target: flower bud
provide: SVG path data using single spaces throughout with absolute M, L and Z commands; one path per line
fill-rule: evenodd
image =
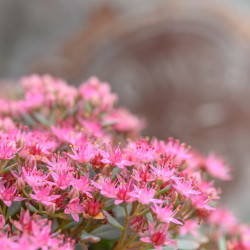
M 78 189 L 74 188 L 69 192 L 68 196 L 71 200 L 75 198 L 79 197 L 79 193 Z
M 45 208 L 48 213 L 53 214 L 55 213 L 55 206 L 56 208 L 55 203 L 50 203 L 52 204 L 47 205 Z
M 100 205 L 98 201 L 95 201 L 92 200 L 88 201 L 88 203 L 86 207 L 86 213 L 91 216 L 95 216 L 99 214 L 100 212 Z
M 33 155 L 29 155 L 26 159 L 25 164 L 25 166 L 29 168 L 33 168 L 36 167 L 36 161 L 34 156 Z
M 21 149 L 25 147 L 26 145 L 26 141 L 24 137 L 23 136 L 19 136 L 16 140 L 16 146 L 17 148 L 21 148 Z
M 0 229 L 3 229 L 5 224 L 5 219 L 3 215 L 0 215 Z
M 145 217 L 141 216 L 136 216 L 138 217 L 133 218 L 130 223 L 130 228 L 132 232 L 143 232 L 147 230 L 147 226 Z
M 18 178 L 16 182 L 19 189 L 21 189 L 21 190 L 25 188 L 25 182 L 22 177 L 20 178 Z

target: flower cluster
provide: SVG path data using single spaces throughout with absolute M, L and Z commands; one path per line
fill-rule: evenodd
M 48 75 L 42 76 L 33 75 L 20 80 L 23 91 L 14 99 L 0 99 L 0 236 L 2 244 L 1 249 L 13 249 L 25 247 L 29 249 L 74 249 L 75 245 L 84 248 L 103 239 L 113 240 L 113 249 L 126 249 L 137 247 L 160 249 L 164 246 L 170 246 L 174 249 L 180 248 L 182 236 L 190 234 L 195 238 L 194 244 L 197 248 L 208 242 L 198 241 L 200 234 L 197 229 L 202 221 L 215 226 L 216 221 L 215 205 L 220 196 L 220 190 L 214 186 L 213 177 L 227 180 L 231 178 L 229 167 L 216 155 L 202 156 L 177 140 L 170 138 L 166 141 L 155 139 L 141 138 L 139 134 L 144 125 L 143 120 L 139 119 L 124 108 L 118 108 L 114 106 L 118 96 L 110 92 L 109 84 L 100 82 L 97 78 L 93 77 L 83 84 L 78 89 Z M 249 228 L 245 226 L 235 229 L 240 236 L 236 238 L 227 238 L 230 249 L 249 249 Z M 233 227 L 229 231 L 217 230 L 218 235 L 230 235 L 234 230 L 233 219 L 225 221 L 230 224 L 226 229 Z

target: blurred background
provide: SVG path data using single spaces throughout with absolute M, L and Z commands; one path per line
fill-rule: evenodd
M 243 221 L 250 221 L 250 96 L 250 0 L 195 1 L 137 0 L 132 1 L 118 0 L 91 0 L 87 1 L 79 0 L 21 0 L 0 0 L 0 79 L 16 78 L 32 73 L 47 73 L 65 78 L 71 83 L 77 85 L 93 75 L 111 84 L 113 91 L 118 93 L 120 105 L 125 106 L 135 113 L 146 118 L 148 124 L 143 135 L 156 136 L 163 139 L 173 136 L 191 145 L 206 154 L 212 150 L 221 153 L 233 168 L 234 180 L 226 183 L 218 183 L 224 188 L 222 201 Z M 0 94 L 4 94 L 2 88 Z

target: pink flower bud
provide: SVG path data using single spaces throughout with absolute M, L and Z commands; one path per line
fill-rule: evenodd
M 36 161 L 34 156 L 33 155 L 29 155 L 26 160 L 25 162 L 25 166 L 29 168 L 30 168 L 34 169 L 32 168 L 36 167 Z
M 46 206 L 46 211 L 51 214 L 54 214 L 55 210 L 55 203 L 52 203 Z
M 22 177 L 20 178 L 18 178 L 16 182 L 19 189 L 24 189 L 25 187 L 25 182 Z
M 16 147 L 19 148 L 24 148 L 26 145 L 26 141 L 24 137 L 23 136 L 19 136 L 16 141 Z
M 69 192 L 68 196 L 71 200 L 75 198 L 78 198 L 79 197 L 79 193 L 78 189 L 74 188 Z
M 5 224 L 5 220 L 3 215 L 0 215 L 0 229 L 3 229 Z
M 138 217 L 133 218 L 130 223 L 130 228 L 132 232 L 143 232 L 147 230 L 147 226 L 145 217 L 141 216 L 136 216 Z

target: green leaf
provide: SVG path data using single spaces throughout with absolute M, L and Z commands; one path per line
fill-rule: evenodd
M 14 215 L 20 210 L 21 206 L 21 201 L 13 201 L 10 207 L 8 208 L 6 217 L 8 218 L 9 217 Z
M 108 121 L 104 121 L 100 124 L 103 126 L 111 126 L 116 124 L 120 122 L 120 120 L 119 119 L 116 119 Z
M 90 232 L 90 234 L 97 236 L 103 239 L 112 240 L 116 240 L 120 238 L 122 232 L 119 230 L 118 230 L 110 225 L 104 225 Z
M 28 203 L 26 203 L 26 207 L 30 210 L 28 211 L 34 212 L 38 212 L 38 209 L 37 209 L 32 205 Z
M 29 114 L 25 113 L 22 115 L 22 116 L 24 120 L 24 123 L 31 127 L 33 127 L 33 126 L 35 122 L 34 120 Z
M 159 191 L 158 194 L 161 194 L 168 191 L 171 187 L 171 184 L 169 184 L 169 185 Z
M 172 246 L 166 246 L 162 247 L 162 250 L 176 250 L 176 248 Z
M 50 127 L 52 125 L 50 121 L 45 118 L 41 113 L 35 112 L 33 114 L 37 121 L 43 124 L 47 127 Z
M 123 226 L 119 224 L 119 222 L 106 211 L 104 210 L 102 210 L 104 215 L 107 217 L 107 221 L 108 221 L 110 225 L 122 231 L 123 231 L 124 227 Z
M 114 203 L 114 199 L 108 199 L 105 204 L 104 209 L 107 211 L 111 210 L 112 208 L 116 206 Z
M 121 170 L 121 168 L 117 167 L 115 167 L 112 172 L 112 180 L 114 180 L 117 176 L 118 172 L 119 174 Z
M 51 231 L 54 232 L 58 229 L 59 225 L 58 219 L 56 218 L 55 217 L 52 221 Z
M 90 234 L 85 231 L 83 231 L 80 237 L 82 241 L 93 243 L 96 243 L 100 241 L 100 237 Z
M 153 218 L 151 212 L 150 212 L 146 214 L 146 217 L 148 221 L 152 224 L 153 222 Z
M 18 163 L 16 163 L 12 164 L 12 165 L 5 168 L 1 171 L 2 174 L 9 173 L 12 168 L 18 165 Z
M 176 250 L 176 247 L 170 246 L 166 246 L 162 247 L 162 250 Z M 149 249 L 152 250 L 157 250 L 155 249 Z
M 147 214 L 151 209 L 150 208 L 146 208 L 146 209 L 142 211 L 139 213 L 138 214 L 139 216 Z
M 84 107 L 86 113 L 91 113 L 92 109 L 90 103 L 86 101 L 85 100 Z
M 177 241 L 177 245 L 179 250 L 194 250 L 199 248 L 200 244 L 198 242 L 191 240 L 182 239 L 178 239 Z
M 226 241 L 225 237 L 221 237 L 219 240 L 218 245 L 219 250 L 226 250 L 227 249 L 226 245 Z
M 62 230 L 69 229 L 75 227 L 76 227 L 82 223 L 83 219 L 81 217 L 78 222 L 74 221 L 71 222 L 65 225 L 62 229 Z

